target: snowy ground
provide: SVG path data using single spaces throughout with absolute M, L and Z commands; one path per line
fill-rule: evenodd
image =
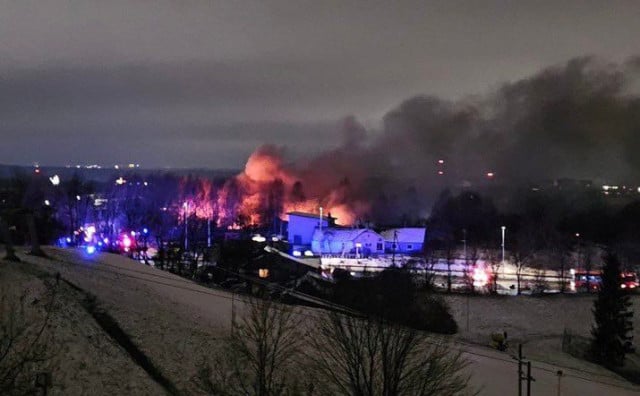
M 550 371 L 538 370 L 538 375 L 544 378 L 545 383 L 557 383 L 557 376 L 553 375 L 560 369 L 576 378 L 563 378 L 563 395 L 574 395 L 597 394 L 600 384 L 589 383 L 581 378 L 602 382 L 620 384 L 625 383 L 619 377 L 597 365 L 580 360 L 562 352 L 562 336 L 565 329 L 569 329 L 573 334 L 588 337 L 592 322 L 593 295 L 581 294 L 547 295 L 539 297 L 527 296 L 479 296 L 449 295 L 445 297 L 459 326 L 459 332 L 455 337 L 462 342 L 478 346 L 489 345 L 491 333 L 507 331 L 511 349 L 505 353 L 494 352 L 503 358 L 508 359 L 517 354 L 517 344 L 522 343 L 525 357 L 534 360 L 533 366 L 546 367 Z M 625 389 L 611 388 L 602 394 L 612 395 L 623 394 L 635 394 L 640 391 L 640 387 L 626 385 Z M 487 368 L 500 363 L 486 361 L 475 370 L 480 373 Z M 640 316 L 635 314 L 634 319 L 635 334 L 640 328 Z M 640 296 L 633 294 L 632 299 L 635 307 L 640 307 Z M 512 360 L 509 364 L 512 371 L 517 371 L 516 362 Z M 538 380 L 533 386 L 534 391 L 543 384 Z M 584 384 L 589 391 L 585 393 L 580 391 Z M 514 390 L 518 384 L 513 383 Z
M 98 301 L 118 322 L 138 346 L 183 393 L 192 391 L 189 381 L 201 356 L 208 354 L 230 329 L 232 310 L 241 315 L 242 303 L 229 293 L 199 286 L 189 281 L 116 255 L 100 254 L 86 258 L 78 250 L 46 249 L 53 260 L 21 256 L 28 264 L 0 264 L 0 281 L 20 289 L 31 282 L 29 275 L 19 270 L 31 266 L 51 273 L 60 272 L 63 278 L 96 296 Z M 640 390 L 603 369 L 574 359 L 559 350 L 560 336 L 565 326 L 586 334 L 590 323 L 590 297 L 555 297 L 537 298 L 529 297 L 509 298 L 473 297 L 469 299 L 469 330 L 466 329 L 467 298 L 463 296 L 447 296 L 462 333 L 456 337 L 456 347 L 464 349 L 471 361 L 475 384 L 484 386 L 482 395 L 516 394 L 516 362 L 506 353 L 487 348 L 489 333 L 507 330 L 513 345 L 516 338 L 525 342 L 525 355 L 534 360 L 532 375 L 537 379 L 533 386 L 533 395 L 555 395 L 557 388 L 556 370 L 562 368 L 567 374 L 562 381 L 563 395 L 616 395 L 637 394 Z M 49 394 L 162 394 L 160 387 L 129 359 L 127 354 L 104 334 L 81 307 L 72 291 L 68 291 L 63 310 L 69 317 L 60 318 L 60 330 L 66 349 L 67 364 L 59 368 L 60 383 L 68 391 L 54 390 Z

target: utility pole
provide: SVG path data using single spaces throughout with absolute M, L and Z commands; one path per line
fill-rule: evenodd
M 466 242 L 467 244 L 467 237 L 466 239 L 467 231 L 465 227 L 463 230 L 463 241 L 462 239 L 463 245 L 463 252 L 465 264 L 465 268 L 467 264 L 467 247 Z
M 463 238 L 462 242 L 463 242 L 464 267 L 467 272 L 467 277 L 473 276 L 469 272 L 467 257 L 467 231 L 465 227 L 463 230 Z M 470 325 L 469 326 L 470 306 L 470 296 L 471 290 L 468 289 L 466 299 L 466 330 L 469 331 Z M 473 278 L 471 278 L 471 282 L 473 282 Z
M 519 344 L 518 351 L 518 396 L 522 396 L 522 387 L 523 373 L 522 366 L 523 362 L 522 349 L 522 344 Z
M 501 226 L 501 228 L 502 234 L 501 232 L 502 238 L 501 248 L 502 250 L 502 267 L 503 275 L 504 277 L 505 269 L 505 236 L 506 226 Z
M 522 344 L 519 344 L 518 351 L 518 396 L 522 396 L 522 381 L 525 380 L 527 381 L 526 388 L 526 396 L 531 396 L 531 382 L 536 380 L 531 376 L 531 361 L 526 361 L 522 353 Z M 525 377 L 523 367 L 526 363 L 527 369 L 526 375 Z
M 185 254 L 188 249 L 188 214 L 189 204 L 187 200 L 183 205 L 185 210 L 184 213 L 184 218 L 185 228 L 184 233 L 185 231 L 184 242 L 184 246 Z
M 531 375 L 531 361 L 527 361 L 527 378 L 526 376 L 527 382 L 527 396 L 531 396 L 531 383 L 533 379 Z
M 397 246 L 397 230 L 394 230 L 393 238 L 392 251 L 392 267 L 395 267 L 395 257 Z
M 561 380 L 563 375 L 563 371 L 562 370 L 558 370 L 556 374 L 557 374 L 558 378 L 557 391 L 557 396 L 561 396 L 562 391 Z

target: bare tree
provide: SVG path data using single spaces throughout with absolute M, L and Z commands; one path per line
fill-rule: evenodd
M 519 296 L 521 293 L 521 280 L 523 271 L 528 265 L 535 252 L 535 242 L 533 239 L 534 233 L 531 229 L 531 225 L 527 224 L 516 232 L 510 247 L 510 252 L 511 262 L 515 267 L 516 271 L 517 293 Z
M 585 290 L 587 292 L 591 292 L 592 290 L 591 284 L 592 272 L 594 268 L 594 257 L 596 253 L 596 249 L 592 244 L 588 243 L 583 243 L 579 245 L 578 254 L 579 265 L 581 264 L 586 273 Z
M 434 285 L 436 273 L 435 268 L 438 261 L 438 257 L 433 250 L 430 249 L 425 252 L 424 258 L 423 275 L 423 284 L 425 289 L 432 290 Z
M 452 290 L 453 277 L 452 267 L 455 263 L 456 256 L 456 252 L 455 243 L 451 240 L 446 243 L 444 250 L 444 254 L 446 262 L 447 269 L 446 280 L 446 285 L 447 291 L 449 294 Z
M 486 260 L 488 263 L 491 270 L 490 291 L 493 294 L 497 294 L 498 287 L 499 273 L 502 266 L 502 262 L 501 257 L 498 256 L 498 252 L 496 250 L 486 249 Z
M 533 292 L 541 294 L 548 288 L 547 275 L 546 267 L 543 261 L 538 260 L 532 264 L 534 271 L 534 281 Z
M 199 390 L 209 394 L 270 396 L 286 394 L 288 388 L 293 386 L 291 369 L 298 356 L 303 340 L 299 315 L 293 308 L 268 300 L 255 299 L 248 302 L 246 306 L 247 312 L 238 325 L 234 326 L 232 334 L 214 359 L 213 364 L 205 359 L 194 381 Z
M 474 293 L 476 292 L 475 287 L 475 281 L 474 277 L 475 267 L 477 263 L 480 258 L 480 249 L 476 245 L 472 245 L 467 247 L 467 257 L 465 257 L 464 274 L 464 280 L 467 292 Z
M 312 333 L 307 337 L 310 346 L 309 357 L 322 393 L 327 395 L 342 394 L 375 396 L 432 395 L 456 395 L 471 393 L 469 382 L 470 378 L 465 371 L 468 364 L 459 351 L 454 351 L 447 343 L 433 339 L 419 331 L 388 323 L 379 319 L 364 319 L 346 316 L 333 312 L 320 317 Z
M 567 278 L 567 272 L 569 257 L 569 250 L 561 245 L 551 249 L 550 255 L 556 264 L 557 269 L 559 274 L 559 287 L 560 293 L 565 293 L 567 290 L 567 284 L 569 283 L 564 280 Z

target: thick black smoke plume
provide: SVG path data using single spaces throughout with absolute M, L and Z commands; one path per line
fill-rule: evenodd
M 343 203 L 368 202 L 368 205 L 358 205 L 358 218 L 370 218 L 379 223 L 396 222 L 403 218 L 425 217 L 438 192 L 447 187 L 484 185 L 488 183 L 521 184 L 565 177 L 615 182 L 640 181 L 640 99 L 638 93 L 639 57 L 620 64 L 610 63 L 593 57 L 582 57 L 545 69 L 526 79 L 507 83 L 488 94 L 451 102 L 430 96 L 419 96 L 407 100 L 385 115 L 381 131 L 366 131 L 352 116 L 344 120 L 345 140 L 343 146 L 310 159 L 299 160 L 287 167 L 302 182 L 307 196 L 326 197 L 339 188 Z

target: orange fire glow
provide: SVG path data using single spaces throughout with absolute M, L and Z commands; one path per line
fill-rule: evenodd
M 337 219 L 337 224 L 348 225 L 356 221 L 358 214 L 368 211 L 368 204 L 358 201 L 352 201 L 341 185 L 332 185 L 330 180 L 318 180 L 322 175 L 316 170 L 306 172 L 286 165 L 283 160 L 281 151 L 273 146 L 263 146 L 254 152 L 249 158 L 243 172 L 227 182 L 219 192 L 217 203 L 218 225 L 236 225 L 241 218 L 245 225 L 259 225 L 266 221 L 265 214 L 277 209 L 276 215 L 285 221 L 287 212 L 298 211 L 310 213 L 318 213 L 320 207 L 324 208 L 325 214 L 330 214 Z M 294 184 L 299 181 L 304 189 L 304 198 L 293 196 Z

